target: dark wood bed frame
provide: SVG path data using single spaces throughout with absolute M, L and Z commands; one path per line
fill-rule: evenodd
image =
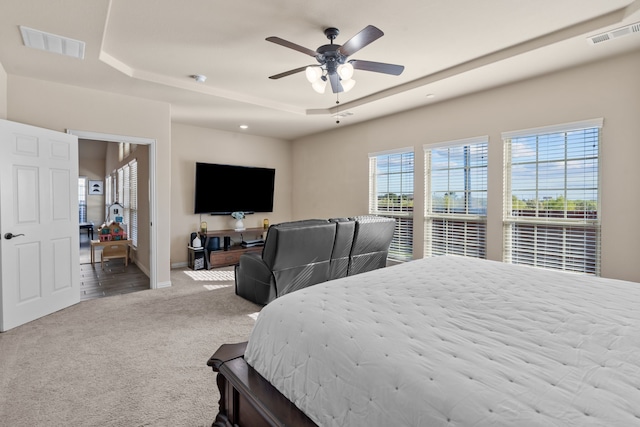
M 235 344 L 223 344 L 206 363 L 218 374 L 216 379 L 220 394 L 219 411 L 211 427 L 280 427 L 284 426 L 307 427 L 318 427 L 315 423 L 250 366 L 246 362 L 243 358 L 247 342 Z

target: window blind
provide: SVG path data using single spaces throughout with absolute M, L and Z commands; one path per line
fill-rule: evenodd
M 130 170 L 129 165 L 122 166 L 122 173 L 123 181 L 122 186 L 123 190 L 121 202 L 123 206 L 124 210 L 123 215 L 123 221 L 127 226 L 129 228 L 131 223 L 130 220 Z M 130 229 L 128 228 L 127 233 L 130 233 Z
M 88 193 L 87 184 L 87 177 L 78 177 L 78 190 L 79 212 L 79 223 L 87 222 L 87 191 Z
M 548 129 L 538 129 L 533 133 L 523 132 L 503 135 L 505 145 L 504 232 L 504 260 L 508 262 L 596 275 L 600 274 L 599 152 L 601 120 L 589 122 L 580 122 L 564 126 L 558 125 Z
M 396 226 L 389 252 L 389 258 L 394 260 L 405 261 L 412 259 L 413 255 L 413 211 L 414 189 L 414 157 L 413 148 L 381 153 L 374 153 L 369 155 L 370 170 L 369 177 L 369 214 L 378 215 L 396 219 Z
M 447 254 L 453 254 L 486 259 L 487 167 L 487 152 L 488 148 L 487 137 L 452 142 L 443 144 L 425 146 L 425 257 Z
M 114 197 L 115 186 L 113 180 L 115 178 L 108 174 L 105 178 L 105 189 L 104 193 L 105 197 L 105 223 L 108 215 L 108 210 L 115 198 Z
M 123 207 L 123 221 L 127 227 L 128 238 L 132 241 L 132 246 L 137 247 L 138 229 L 138 215 L 137 180 L 137 160 L 135 159 L 117 170 L 117 178 L 118 198 Z
M 123 203 L 124 195 L 124 172 L 123 168 L 119 168 L 117 171 L 117 191 L 115 201 L 121 204 Z
M 129 163 L 130 169 L 130 197 L 130 235 L 129 237 L 132 241 L 133 246 L 137 248 L 138 230 L 138 199 L 137 194 L 138 188 L 137 175 L 137 162 L 138 161 L 134 160 Z

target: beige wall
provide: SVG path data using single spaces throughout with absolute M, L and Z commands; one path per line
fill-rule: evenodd
M 7 107 L 9 120 L 15 121 L 64 132 L 69 129 L 156 139 L 157 200 L 157 220 L 155 225 L 158 229 L 157 255 L 157 280 L 159 286 L 170 285 L 170 252 L 171 204 L 170 191 L 162 191 L 171 187 L 171 135 L 170 104 L 146 100 L 138 98 L 54 83 L 17 76 L 8 75 Z
M 282 140 L 214 130 L 174 123 L 172 127 L 172 156 L 171 215 L 172 219 L 171 230 L 171 265 L 187 264 L 187 247 L 190 233 L 198 230 L 201 221 L 206 221 L 209 230 L 220 230 L 233 228 L 233 220 L 230 216 L 194 215 L 194 183 L 196 162 L 215 163 L 276 168 L 274 203 L 274 212 L 248 215 L 244 222 L 246 227 L 261 227 L 264 218 L 268 218 L 271 224 L 290 220 L 292 216 L 292 187 L 291 142 Z M 226 183 L 211 183 L 212 196 L 217 186 L 222 186 Z
M 0 64 L 0 119 L 7 119 L 7 81 L 8 77 L 1 63 Z
M 421 257 L 423 252 L 424 183 L 422 173 L 424 169 L 423 144 L 489 135 L 489 178 L 487 248 L 488 258 L 498 260 L 502 259 L 502 132 L 603 117 L 604 121 L 601 149 L 602 276 L 640 282 L 640 227 L 635 226 L 640 208 L 637 186 L 640 176 L 637 160 L 640 156 L 640 77 L 640 51 L 631 54 L 440 103 L 401 114 L 293 141 L 293 218 L 347 216 L 366 213 L 368 200 L 368 153 L 402 147 L 413 147 L 416 154 L 415 211 L 415 257 Z
M 87 151 L 82 149 L 89 144 L 95 144 L 95 141 L 79 140 L 79 176 L 83 176 L 90 180 L 99 180 L 104 182 L 105 174 L 105 156 L 99 158 L 93 155 L 89 156 L 83 154 Z M 94 223 L 96 230 L 104 222 L 105 216 L 105 202 L 104 195 L 89 194 L 87 196 L 87 221 Z

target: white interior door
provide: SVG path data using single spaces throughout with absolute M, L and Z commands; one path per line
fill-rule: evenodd
M 77 194 L 78 168 L 78 145 L 76 136 L 4 120 L 0 120 L 0 289 L 0 331 L 5 331 L 74 304 L 80 302 L 78 205 Z

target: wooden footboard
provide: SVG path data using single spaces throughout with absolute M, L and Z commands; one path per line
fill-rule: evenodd
M 247 342 L 235 344 L 223 344 L 208 361 L 207 365 L 212 367 L 213 371 L 218 373 L 216 379 L 220 394 L 219 411 L 211 427 L 275 427 L 288 426 L 311 427 L 318 426 L 250 366 L 246 362 L 243 357 Z

